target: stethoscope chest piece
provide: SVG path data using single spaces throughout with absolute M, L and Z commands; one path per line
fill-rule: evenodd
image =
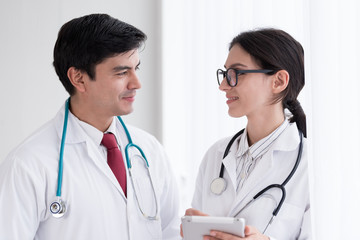
M 219 195 L 223 193 L 225 191 L 226 187 L 226 182 L 224 178 L 220 177 L 219 177 L 215 179 L 214 179 L 211 184 L 210 186 L 211 192 L 217 195 Z
M 64 202 L 60 199 L 57 199 L 57 200 L 51 203 L 50 206 L 50 212 L 52 213 L 53 217 L 58 218 L 62 217 L 65 214 L 66 210 L 66 206 Z

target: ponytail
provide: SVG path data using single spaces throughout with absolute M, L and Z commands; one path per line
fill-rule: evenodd
M 306 128 L 306 116 L 300 103 L 297 99 L 293 100 L 289 100 L 284 103 L 284 107 L 289 109 L 293 116 L 290 118 L 290 122 L 296 122 L 298 129 L 303 133 L 304 137 L 307 137 Z

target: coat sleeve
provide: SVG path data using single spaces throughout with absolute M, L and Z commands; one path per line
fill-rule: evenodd
M 38 228 L 41 217 L 41 205 L 45 205 L 45 199 L 41 198 L 41 194 L 37 189 L 45 189 L 40 187 L 41 185 L 40 177 L 35 172 L 30 169 L 31 165 L 14 157 L 8 157 L 0 166 L 0 239 L 24 240 L 33 239 Z
M 202 201 L 203 189 L 203 181 L 204 183 L 203 174 L 203 168 L 204 170 L 205 166 L 203 166 L 205 161 L 203 160 L 199 168 L 198 173 L 196 180 L 194 193 L 191 205 L 191 207 L 198 210 L 203 211 Z
M 297 238 L 300 240 L 311 240 L 312 238 L 311 218 L 310 205 L 311 204 L 309 204 L 306 209 L 304 214 L 304 218 L 303 219 L 301 228 L 299 237 Z

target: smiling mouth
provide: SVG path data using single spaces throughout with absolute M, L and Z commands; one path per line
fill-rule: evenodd
M 238 100 L 240 98 L 236 97 L 232 97 L 228 98 L 228 100 Z

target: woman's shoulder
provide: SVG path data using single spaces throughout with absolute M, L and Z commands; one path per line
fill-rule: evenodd
M 224 152 L 227 145 L 233 136 L 226 136 L 228 137 L 224 137 L 218 140 L 212 144 L 209 148 L 207 152 L 212 151 L 210 152 L 216 151 L 220 151 Z
M 217 158 L 222 159 L 222 158 L 227 147 L 232 139 L 233 137 L 234 139 L 235 134 L 225 137 L 222 138 L 218 140 L 209 147 L 204 156 L 203 161 L 204 162 L 205 162 L 210 159 L 215 158 Z M 241 136 L 239 135 L 238 135 L 235 140 L 239 138 Z

